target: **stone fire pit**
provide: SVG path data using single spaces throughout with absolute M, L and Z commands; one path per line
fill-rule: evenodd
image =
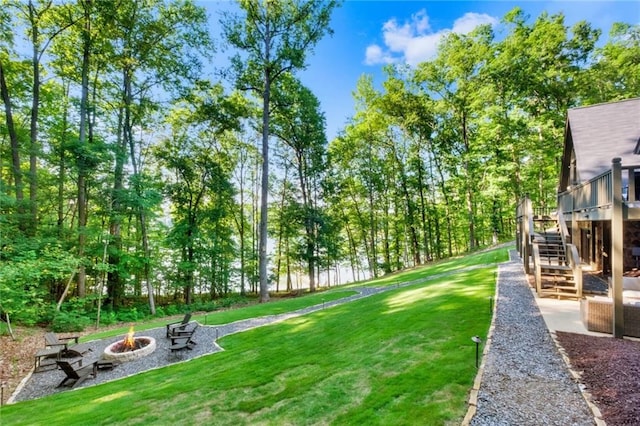
M 103 359 L 108 360 L 116 360 L 122 362 L 132 361 L 146 356 L 154 352 L 156 348 L 156 342 L 153 337 L 145 336 L 132 338 L 133 342 L 132 344 L 130 340 L 128 345 L 125 344 L 126 339 L 122 341 L 117 341 L 106 347 L 103 353 Z

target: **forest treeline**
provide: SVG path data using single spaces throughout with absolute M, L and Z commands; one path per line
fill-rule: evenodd
M 176 303 L 193 306 L 238 295 L 256 294 L 265 302 L 272 291 L 292 291 L 302 274 L 310 288 L 380 275 L 455 255 L 513 236 L 515 201 L 526 192 L 539 204 L 554 205 L 567 108 L 634 97 L 640 94 L 640 26 L 622 23 L 613 25 L 605 42 L 600 31 L 585 21 L 568 28 L 562 14 L 530 17 L 517 8 L 505 15 L 499 27 L 481 26 L 468 34 L 449 33 L 442 41 L 435 57 L 414 67 L 390 64 L 380 85 L 364 74 L 353 91 L 356 109 L 338 136 L 328 142 L 319 98 L 297 78 L 320 38 L 330 35 L 330 16 L 338 2 L 316 0 L 238 1 L 237 11 L 219 17 L 221 40 L 212 40 L 205 10 L 188 0 L 106 2 L 86 0 L 68 2 L 0 0 L 0 90 L 3 112 L 0 129 L 0 312 L 24 323 L 51 322 L 58 315 L 81 312 L 92 319 L 100 306 L 111 319 L 120 308 L 154 313 Z M 217 57 L 229 57 L 230 66 L 218 71 L 218 81 L 202 80 L 203 70 Z

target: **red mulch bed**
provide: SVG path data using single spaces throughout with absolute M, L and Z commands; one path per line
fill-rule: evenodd
M 608 426 L 623 425 L 640 425 L 640 341 L 635 341 L 610 337 L 599 337 L 557 331 L 557 338 L 570 360 L 573 370 L 582 374 L 580 381 L 592 396 L 592 401 L 600 410 L 604 421 Z

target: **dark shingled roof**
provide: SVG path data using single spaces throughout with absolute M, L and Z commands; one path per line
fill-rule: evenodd
M 584 182 L 611 168 L 612 158 L 621 157 L 623 166 L 634 165 L 640 165 L 640 98 L 636 98 L 617 102 L 576 108 L 568 110 L 567 124 L 565 136 L 565 151 L 572 144 L 575 151 L 577 169 L 579 181 Z

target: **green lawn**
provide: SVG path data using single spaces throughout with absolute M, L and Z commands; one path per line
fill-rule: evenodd
M 479 252 L 474 254 L 440 261 L 423 266 L 391 274 L 362 283 L 352 284 L 349 286 L 362 286 L 362 285 L 378 287 L 417 280 L 422 280 L 426 278 L 435 276 L 466 268 L 470 268 L 479 266 L 504 262 L 509 260 L 508 249 L 513 247 Z
M 281 314 L 316 305 L 357 294 L 356 290 L 345 290 L 343 286 L 335 289 L 318 293 L 310 294 L 304 297 L 290 298 L 272 301 L 268 303 L 250 305 L 240 308 L 228 309 L 202 314 L 194 314 L 191 319 L 205 325 L 219 325 L 256 317 Z M 85 336 L 79 340 L 84 341 L 99 339 L 128 333 L 130 323 L 121 327 L 111 329 Z M 154 328 L 163 327 L 169 322 L 165 319 L 154 319 L 154 320 L 134 324 L 136 331 L 141 331 Z
M 0 424 L 5 425 L 164 424 L 187 425 L 270 425 L 343 424 L 366 425 L 411 424 L 430 425 L 459 424 L 466 412 L 468 393 L 476 373 L 474 335 L 486 336 L 490 322 L 489 299 L 495 288 L 495 266 L 465 271 L 458 270 L 470 265 L 468 258 L 460 258 L 446 266 L 436 265 L 438 275 L 447 270 L 450 274 L 405 287 L 393 288 L 386 292 L 276 324 L 228 336 L 218 341 L 225 351 L 120 380 L 3 407 L 0 411 Z M 432 267 L 408 272 L 404 281 L 410 281 L 434 274 Z M 299 304 L 305 297 L 272 304 L 282 310 L 288 303 Z M 236 310 L 255 309 L 254 314 L 265 315 L 269 310 L 266 305 Z M 505 249 L 491 255 L 482 259 L 504 260 Z M 331 292 L 310 297 L 326 299 Z

